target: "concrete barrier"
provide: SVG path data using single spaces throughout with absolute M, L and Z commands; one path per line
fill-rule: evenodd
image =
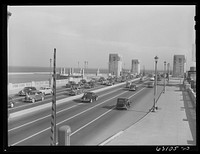
M 33 112 L 48 108 L 50 108 L 52 106 L 52 102 L 47 103 L 42 105 L 40 105 L 30 108 L 26 109 L 12 113 L 10 113 L 9 119 L 13 119 L 12 118 L 21 116 L 32 113 Z M 57 106 L 58 105 L 66 102 L 69 101 L 79 98 L 84 94 L 79 94 L 81 95 L 77 95 L 75 96 L 69 97 L 56 101 Z M 115 84 L 115 85 L 102 88 L 95 90 L 91 91 L 94 92 L 100 92 L 105 90 L 110 89 L 114 87 L 120 86 L 124 84 L 125 86 L 125 82 L 117 84 Z M 137 79 L 129 80 L 132 81 L 136 81 L 140 80 L 138 77 Z
M 196 94 L 190 86 L 187 90 L 191 99 L 196 106 Z

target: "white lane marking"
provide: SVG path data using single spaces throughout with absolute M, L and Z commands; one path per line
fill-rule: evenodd
M 125 131 L 121 131 L 117 133 L 105 141 L 98 145 L 100 145 L 101 146 L 106 144 L 115 138 L 123 133 Z
M 127 91 L 124 92 L 119 94 L 115 96 L 104 101 L 103 102 L 96 105 L 81 112 L 73 116 L 58 123 L 55 125 L 58 125 L 62 123 L 72 119 L 80 115 L 81 114 L 82 114 L 102 104 L 103 104 L 108 101 L 114 98 L 127 92 Z M 32 135 L 21 140 L 17 142 L 12 144 L 11 146 L 13 146 L 22 142 L 26 140 L 39 134 L 51 128 L 52 127 L 49 127 Z
M 50 113 L 49 115 L 42 117 L 38 119 L 32 121 L 25 124 L 23 124 L 21 125 L 8 130 L 8 132 L 15 130 L 24 126 L 26 126 L 33 123 L 38 121 L 41 120 L 42 120 L 52 115 Z M 59 113 L 70 109 L 76 106 L 80 105 L 82 104 L 77 104 L 79 105 L 75 105 L 71 107 L 61 110 L 55 113 Z M 116 91 L 120 89 L 116 89 L 116 90 L 110 92 L 103 95 L 99 96 L 100 97 L 107 95 Z
M 48 115 L 47 115 L 38 119 L 32 121 L 21 125 L 8 130 L 8 132 L 18 129 L 22 127 L 33 123 L 46 118 L 51 116 L 51 114 L 50 114 Z M 74 105 L 68 108 L 66 108 L 55 113 L 57 113 L 57 114 L 64 111 L 68 110 L 75 107 L 79 105 L 78 103 L 78 105 Z
M 87 126 L 100 118 L 111 111 L 114 107 L 112 108 L 99 116 L 91 121 L 85 125 L 81 127 L 69 135 L 71 136 L 78 132 L 79 131 Z

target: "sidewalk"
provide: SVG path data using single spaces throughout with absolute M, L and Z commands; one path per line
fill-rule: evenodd
M 158 109 L 156 112 L 150 112 L 147 116 L 137 123 L 133 125 L 127 129 L 117 134 L 120 134 L 111 140 L 104 145 L 196 145 L 196 110 L 193 106 L 193 104 L 190 99 L 188 93 L 183 88 L 180 84 L 180 80 L 174 80 L 172 79 L 166 87 L 166 92 L 161 95 L 157 103 Z

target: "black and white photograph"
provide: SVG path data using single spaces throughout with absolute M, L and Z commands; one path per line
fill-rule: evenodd
M 127 148 L 144 146 L 153 147 L 153 151 L 189 151 L 197 145 L 196 128 L 196 11 L 196 5 L 180 5 L 175 5 L 7 5 L 6 31 L 7 39 L 7 102 L 6 108 L 7 132 L 6 149 L 17 147 L 38 147 L 42 146 L 49 147 L 71 147 L 75 146 L 94 147 L 118 147 Z

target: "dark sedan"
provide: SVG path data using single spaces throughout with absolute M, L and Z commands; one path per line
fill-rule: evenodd
M 34 87 L 25 87 L 20 91 L 19 91 L 18 95 L 21 96 L 26 96 L 26 94 L 32 91 L 35 91 L 37 89 Z
M 98 97 L 94 92 L 85 92 L 81 99 L 82 102 L 86 102 L 84 101 L 89 102 L 97 101 Z

